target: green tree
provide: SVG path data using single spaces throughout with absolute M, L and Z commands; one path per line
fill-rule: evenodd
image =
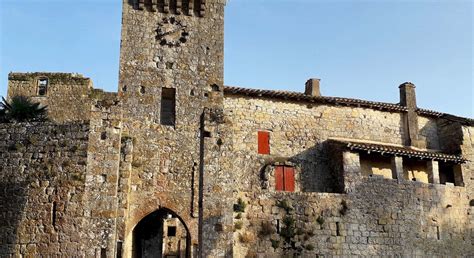
M 43 121 L 47 119 L 47 106 L 40 107 L 40 103 L 36 103 L 32 101 L 27 97 L 23 96 L 13 96 L 10 102 L 9 102 L 2 97 L 3 102 L 0 105 L 0 121 L 5 122 L 14 122 L 39 121 Z

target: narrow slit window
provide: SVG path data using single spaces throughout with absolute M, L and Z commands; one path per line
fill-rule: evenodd
M 175 124 L 176 110 L 176 92 L 174 88 L 163 88 L 162 90 L 161 107 L 161 116 L 160 120 L 162 125 L 174 126 Z
M 258 154 L 270 154 L 270 133 L 265 131 L 258 131 Z
M 40 96 L 44 96 L 46 95 L 48 90 L 48 86 L 49 82 L 47 78 L 42 78 L 38 79 L 38 95 Z
M 51 223 L 54 229 L 55 227 L 56 229 L 56 223 L 57 209 L 57 205 L 55 201 L 52 203 L 51 216 Z

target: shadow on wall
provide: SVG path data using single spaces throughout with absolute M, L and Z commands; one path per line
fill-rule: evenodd
M 421 256 L 474 256 L 474 247 L 471 242 L 474 235 L 471 229 L 474 225 L 474 207 L 470 207 L 469 188 L 401 180 L 363 176 L 354 183 L 353 192 L 342 194 L 319 194 L 306 192 L 325 192 L 329 189 L 339 189 L 339 176 L 333 170 L 331 162 L 333 155 L 323 142 L 307 150 L 287 159 L 301 167 L 302 192 L 280 192 L 261 188 L 250 196 L 257 196 L 257 200 L 250 200 L 252 212 L 263 213 L 251 216 L 250 220 L 255 230 L 262 230 L 264 223 L 269 223 L 270 227 L 278 228 L 258 239 L 259 243 L 247 245 L 249 253 L 256 253 L 258 248 L 273 246 L 276 253 L 285 255 L 300 254 L 310 257 L 321 255 L 367 255 L 384 256 L 388 255 Z M 291 228 L 285 224 L 285 216 L 291 218 L 291 223 Z M 282 162 L 274 157 L 266 162 Z M 281 211 L 286 209 L 286 215 L 282 217 Z
M 27 189 L 30 182 L 1 182 L 0 186 L 0 256 L 3 257 L 13 256 L 18 250 L 16 249 L 18 230 L 20 222 L 24 214 L 24 209 L 27 201 L 28 191 Z
M 303 192 L 314 192 L 337 193 L 341 193 L 343 190 L 342 184 L 338 174 L 334 173 L 332 167 L 331 154 L 326 142 L 322 142 L 292 157 L 285 159 L 297 165 L 300 178 L 299 177 L 300 191 Z M 279 158 L 269 159 L 269 164 L 276 162 Z

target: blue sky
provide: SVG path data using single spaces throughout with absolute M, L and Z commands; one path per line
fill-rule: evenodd
M 473 50 L 473 3 L 469 0 L 378 0 L 332 0 L 229 0 L 226 9 L 225 40 L 225 85 L 303 91 L 305 81 L 311 77 L 321 78 L 322 95 L 357 98 L 395 103 L 399 101 L 398 84 L 409 80 L 417 85 L 418 106 L 467 117 L 474 117 Z M 0 0 L 0 95 L 6 95 L 8 71 L 47 71 L 78 72 L 93 79 L 95 87 L 115 92 L 117 88 L 121 17 L 121 5 L 119 0 Z

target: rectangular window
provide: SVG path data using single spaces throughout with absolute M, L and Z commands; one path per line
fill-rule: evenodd
M 293 167 L 283 166 L 276 166 L 275 171 L 275 190 L 277 191 L 281 191 L 294 192 L 295 190 L 295 171 Z
M 270 133 L 268 132 L 262 131 L 258 131 L 258 154 L 270 154 Z
M 161 112 L 160 121 L 162 125 L 166 125 L 173 126 L 175 125 L 176 107 L 176 92 L 174 88 L 162 88 L 161 108 Z
M 48 79 L 44 78 L 40 78 L 42 79 L 38 79 L 38 84 L 37 82 L 38 90 L 38 95 L 41 96 L 45 96 L 47 93 L 48 83 Z
M 445 184 L 450 183 L 455 185 L 456 186 L 464 186 L 462 173 L 461 166 L 458 164 L 451 163 L 447 162 L 439 162 L 439 174 L 440 182 L 441 184 Z
M 176 227 L 174 226 L 168 226 L 168 235 L 169 237 L 173 237 L 176 236 Z

